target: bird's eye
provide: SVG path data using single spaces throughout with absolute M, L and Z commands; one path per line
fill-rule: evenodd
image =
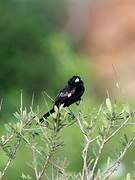
M 77 79 L 76 77 L 75 82 L 79 82 L 80 81 L 78 77 Z

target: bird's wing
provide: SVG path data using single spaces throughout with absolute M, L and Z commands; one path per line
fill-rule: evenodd
M 56 101 L 61 97 L 65 97 L 67 94 L 67 87 L 65 87 L 65 88 L 61 90 L 55 98 L 54 101 Z
M 76 88 L 74 88 L 76 87 L 72 88 L 68 86 L 67 86 L 62 90 L 61 90 L 59 94 L 56 96 L 55 100 L 55 104 L 60 104 L 64 103 L 66 99 L 70 98 L 72 96 L 74 96 L 72 95 L 76 93 L 75 92 Z

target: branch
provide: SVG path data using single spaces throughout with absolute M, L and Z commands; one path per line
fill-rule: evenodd
M 35 149 L 32 149 L 32 153 L 33 161 L 33 167 L 35 174 L 36 180 L 40 179 L 38 177 L 38 175 L 39 177 L 37 168 L 36 164 L 36 160 Z
M 84 148 L 82 152 L 83 163 L 83 167 L 82 172 L 81 180 L 84 180 L 84 178 L 89 179 L 88 167 L 87 163 L 88 153 L 88 149 L 91 143 L 95 141 L 97 139 L 98 139 L 99 136 L 96 137 L 92 139 L 89 138 L 85 132 L 84 128 L 80 120 L 80 114 L 81 116 L 80 111 L 77 117 L 76 115 L 75 118 L 76 118 L 80 129 L 84 137 L 85 141 L 85 143 L 86 143 Z
M 10 156 L 5 166 L 5 169 L 4 167 L 2 174 L 1 172 L 0 180 L 2 179 L 5 174 L 5 173 L 10 165 L 12 161 L 15 156 L 18 149 L 20 145 L 20 139 L 19 139 L 15 147 L 14 151 L 11 158 Z
M 43 165 L 41 172 L 39 173 L 38 180 L 42 180 L 41 179 L 45 172 L 47 168 L 49 163 L 50 163 L 51 158 L 53 155 L 53 154 L 59 145 L 57 147 L 56 140 L 57 136 L 59 131 L 60 131 L 60 118 L 59 113 L 58 113 L 56 121 L 54 124 L 54 127 L 53 134 L 51 142 L 50 149 L 49 153 Z
M 116 171 L 122 160 L 129 148 L 131 147 L 135 140 L 135 135 L 129 142 L 129 144 L 128 142 L 124 149 L 121 153 L 117 160 L 112 164 L 114 165 L 112 165 L 106 170 L 102 176 L 103 177 L 105 177 L 104 180 L 110 179 L 108 178 Z

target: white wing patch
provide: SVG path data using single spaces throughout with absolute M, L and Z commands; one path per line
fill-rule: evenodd
M 65 93 L 61 92 L 59 96 L 62 97 L 67 97 L 68 96 L 68 92 Z
M 79 82 L 80 81 L 79 78 L 76 78 L 75 82 Z
M 70 93 L 69 92 L 68 97 L 71 97 L 72 94 Z

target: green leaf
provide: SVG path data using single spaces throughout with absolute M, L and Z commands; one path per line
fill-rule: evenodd
M 124 133 L 124 138 L 126 143 L 130 142 L 128 140 L 128 138 L 126 134 L 125 135 Z
M 59 108 L 59 112 L 60 111 L 63 109 L 64 105 L 65 104 L 61 104 Z
M 129 172 L 126 177 L 126 180 L 131 180 L 131 174 Z
M 2 145 L 5 141 L 5 136 L 3 136 L 5 135 L 1 136 L 0 141 L 0 145 Z
M 89 125 L 87 121 L 84 120 L 82 121 L 85 127 L 88 128 Z
M 106 105 L 110 113 L 112 113 L 112 105 L 109 97 L 108 99 L 107 97 L 106 101 Z
M 11 132 L 12 131 L 11 124 L 12 123 L 9 123 L 4 125 L 6 130 L 8 131 L 6 132 Z
M 33 178 L 29 175 L 25 175 L 23 172 L 21 178 L 24 180 L 31 180 Z
M 59 113 L 55 112 L 52 114 L 53 119 L 56 119 L 57 118 L 57 114 Z
M 107 159 L 107 168 L 109 166 L 111 162 L 111 158 L 109 156 Z
M 55 104 L 54 109 L 54 110 L 57 114 L 58 112 L 58 108 Z
M 16 122 L 15 128 L 17 132 L 21 133 L 23 126 L 23 124 L 19 122 L 17 124 Z

